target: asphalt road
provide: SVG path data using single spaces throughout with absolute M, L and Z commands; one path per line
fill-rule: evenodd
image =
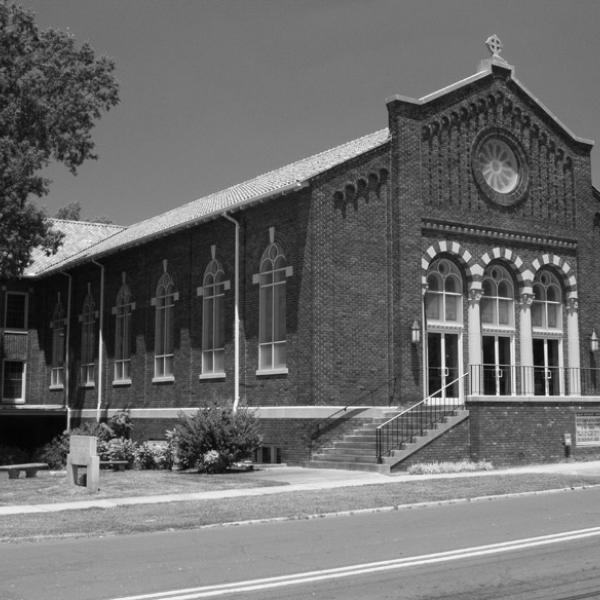
M 0 600 L 114 600 L 138 596 L 138 600 L 192 600 L 209 597 L 256 599 L 310 598 L 329 599 L 517 599 L 572 600 L 600 597 L 600 488 L 577 491 L 334 518 L 126 536 L 0 544 Z

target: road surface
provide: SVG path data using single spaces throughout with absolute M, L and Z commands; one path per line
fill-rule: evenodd
M 456 598 L 467 599 L 579 600 L 600 597 L 600 489 L 592 489 L 342 517 L 114 537 L 0 544 L 0 599 L 5 600 L 153 600 L 192 600 L 211 597 L 255 599 L 443 599 Z

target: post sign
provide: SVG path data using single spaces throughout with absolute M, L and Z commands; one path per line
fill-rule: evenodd
M 584 414 L 576 414 L 576 446 L 600 446 L 600 413 L 588 413 Z

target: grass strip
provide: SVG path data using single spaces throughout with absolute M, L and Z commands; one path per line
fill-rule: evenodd
M 95 536 L 196 528 L 208 525 L 249 520 L 279 518 L 305 518 L 311 515 L 323 515 L 338 511 L 349 511 L 425 502 L 432 502 L 455 499 L 596 485 L 600 485 L 600 477 L 575 475 L 545 474 L 524 474 L 492 477 L 462 478 L 378 484 L 305 492 L 293 492 L 253 497 L 251 501 L 244 497 L 225 499 L 177 502 L 148 505 L 137 505 L 107 509 L 91 509 L 27 515 L 0 517 L 0 542 L 61 536 Z

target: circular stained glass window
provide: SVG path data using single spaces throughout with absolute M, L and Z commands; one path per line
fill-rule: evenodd
M 507 194 L 515 190 L 519 182 L 519 164 L 516 156 L 507 143 L 497 138 L 490 138 L 483 143 L 479 148 L 477 158 L 479 164 L 480 174 L 489 187 L 498 193 Z

